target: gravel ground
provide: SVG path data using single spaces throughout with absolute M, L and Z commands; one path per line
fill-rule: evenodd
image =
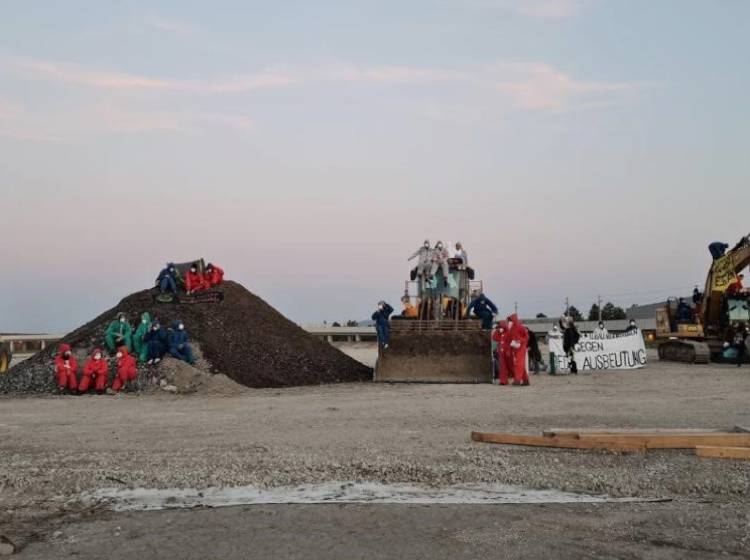
M 593 451 L 538 449 L 471 443 L 471 430 L 501 430 L 536 433 L 547 427 L 718 428 L 750 424 L 750 369 L 727 366 L 686 366 L 655 362 L 644 370 L 575 376 L 534 376 L 531 387 L 348 384 L 284 389 L 247 390 L 237 396 L 173 395 L 162 393 L 116 397 L 66 397 L 0 398 L 0 526 L 8 527 L 2 533 L 27 536 L 32 522 L 40 532 L 62 516 L 92 514 L 74 502 L 81 491 L 121 485 L 158 488 L 248 485 L 277 486 L 337 480 L 417 483 L 427 485 L 493 482 L 624 497 L 672 498 L 688 526 L 697 519 L 694 504 L 703 502 L 746 511 L 750 495 L 750 462 L 697 459 L 688 451 L 662 451 L 636 456 Z

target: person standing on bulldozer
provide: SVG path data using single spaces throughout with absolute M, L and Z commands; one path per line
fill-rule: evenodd
M 375 321 L 375 324 L 379 346 L 385 349 L 389 347 L 390 337 L 390 328 L 389 319 L 393 309 L 389 304 L 384 301 L 380 301 L 376 310 L 372 316 L 372 320 Z
M 473 310 L 475 317 L 481 320 L 483 330 L 491 330 L 494 316 L 498 313 L 498 309 L 494 303 L 490 299 L 486 297 L 484 293 L 479 293 L 479 295 L 471 301 L 466 311 L 466 317 L 470 317 Z
M 416 269 L 416 276 L 411 280 L 413 280 L 417 277 L 423 277 L 430 274 L 433 249 L 431 247 L 430 239 L 426 239 L 422 247 L 421 247 L 410 256 L 407 260 L 410 261 L 418 257 L 418 261 Z

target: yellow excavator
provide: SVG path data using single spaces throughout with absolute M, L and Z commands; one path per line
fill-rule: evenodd
M 750 300 L 746 293 L 730 293 L 726 290 L 736 281 L 739 273 L 750 264 L 750 233 L 741 239 L 732 249 L 714 259 L 707 276 L 704 292 L 696 303 L 691 314 L 680 313 L 680 306 L 685 307 L 677 300 L 671 299 L 656 311 L 656 335 L 659 357 L 663 360 L 690 363 L 707 363 L 711 360 L 721 361 L 728 330 L 736 323 L 750 323 Z
M 402 300 L 404 311 L 401 315 L 392 317 L 390 321 L 390 342 L 388 348 L 380 348 L 373 380 L 383 382 L 476 383 L 491 383 L 492 377 L 491 332 L 482 329 L 480 321 L 468 318 L 466 312 L 472 297 L 482 292 L 482 282 L 473 280 L 474 271 L 457 259 L 449 259 L 447 269 L 440 268 L 433 276 L 419 276 L 412 271 L 412 280 L 405 281 L 405 291 Z

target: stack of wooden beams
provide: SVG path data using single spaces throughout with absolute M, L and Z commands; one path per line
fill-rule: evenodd
M 645 453 L 649 450 L 658 449 L 692 449 L 700 457 L 743 459 L 750 459 L 750 433 L 740 428 L 730 431 L 698 429 L 608 429 L 555 428 L 546 430 L 540 436 L 519 434 L 472 432 L 471 437 L 474 441 L 499 444 L 578 449 L 594 449 L 628 453 Z

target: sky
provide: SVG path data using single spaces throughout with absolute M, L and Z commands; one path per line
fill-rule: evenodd
M 598 296 L 624 306 L 685 294 L 704 280 L 711 260 L 705 246 L 717 239 L 733 243 L 750 230 L 750 62 L 750 3 L 743 0 L 503 0 L 187 1 L 3 1 L 0 24 L 0 332 L 66 332 L 116 304 L 125 295 L 151 286 L 163 263 L 204 257 L 298 323 L 368 318 L 380 298 L 397 304 L 410 268 L 406 259 L 425 239 L 462 241 L 489 297 L 505 312 L 560 314 L 566 298 L 585 311 Z

